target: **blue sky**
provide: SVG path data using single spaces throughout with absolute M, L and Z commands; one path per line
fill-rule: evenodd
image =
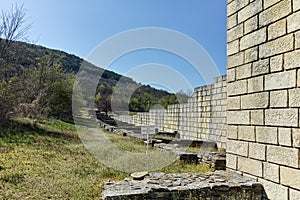
M 26 14 L 29 22 L 32 22 L 32 28 L 30 31 L 30 40 L 47 47 L 62 50 L 79 56 L 86 59 L 97 46 L 101 43 L 114 35 L 133 29 L 147 27 L 156 27 L 174 30 L 183 34 L 193 39 L 205 49 L 215 63 L 221 75 L 225 74 L 226 68 L 226 0 L 85 0 L 87 1 L 72 0 L 0 0 L 0 8 L 6 10 L 10 9 L 13 3 L 23 4 L 27 12 Z M 168 52 L 154 49 L 146 49 L 128 53 L 113 61 L 111 65 L 105 67 L 111 70 L 127 75 L 135 76 L 137 77 L 131 77 L 139 82 L 144 82 L 142 77 L 136 73 L 131 73 L 134 68 L 150 63 L 155 63 L 167 66 L 175 71 L 187 79 L 192 88 L 200 85 L 207 84 L 205 80 L 197 75 L 191 64 L 179 56 Z M 188 88 L 179 84 L 173 90 L 185 90 Z M 163 88 L 164 86 L 158 82 L 151 84 Z M 164 74 L 164 79 L 173 79 L 170 75 Z M 167 85 L 166 89 L 171 90 Z

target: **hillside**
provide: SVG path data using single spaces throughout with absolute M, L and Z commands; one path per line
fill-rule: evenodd
M 117 103 L 115 104 L 129 104 L 130 111 L 148 111 L 151 106 L 155 104 L 160 104 L 164 107 L 170 104 L 179 103 L 175 95 L 162 90 L 158 90 L 149 86 L 142 85 L 127 77 L 123 77 L 122 75 L 100 68 L 82 59 L 75 55 L 72 55 L 62 51 L 50 49 L 42 46 L 20 42 L 14 42 L 10 49 L 8 57 L 12 57 L 14 58 L 9 60 L 10 70 L 10 74 L 14 75 L 19 73 L 21 69 L 30 67 L 31 66 L 38 66 L 38 60 L 42 58 L 46 55 L 56 62 L 60 63 L 60 65 L 64 73 L 73 74 L 77 73 L 82 63 L 94 71 L 102 74 L 101 80 L 99 78 L 98 88 L 96 96 L 96 106 L 101 110 L 106 111 L 110 111 L 111 107 L 107 106 L 107 101 L 109 101 L 112 93 L 117 82 L 122 78 L 122 83 L 126 85 L 126 87 L 122 88 L 121 94 L 118 94 L 118 97 L 124 96 L 124 98 L 118 98 Z M 132 94 L 129 101 L 126 97 L 127 94 Z

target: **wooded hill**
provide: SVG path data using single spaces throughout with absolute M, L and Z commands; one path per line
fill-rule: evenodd
M 2 58 L 0 64 L 5 66 L 5 72 L 6 76 L 0 77 L 8 83 L 12 77 L 17 77 L 21 80 L 24 90 L 26 79 L 31 80 L 26 77 L 26 69 L 28 74 L 35 74 L 40 77 L 35 77 L 36 82 L 28 85 L 28 87 L 32 87 L 36 84 L 40 84 L 42 83 L 37 81 L 44 77 L 53 75 L 53 70 L 63 74 L 61 78 L 68 76 L 72 76 L 74 81 L 75 74 L 79 71 L 82 63 L 98 74 L 102 74 L 102 76 L 99 80 L 96 95 L 93 97 L 82 96 L 84 101 L 93 100 L 98 109 L 106 112 L 111 111 L 111 96 L 118 82 L 121 78 L 123 86 L 122 90 L 118 90 L 118 98 L 114 100 L 114 104 L 117 105 L 129 105 L 129 111 L 138 112 L 148 111 L 150 107 L 156 104 L 159 104 L 166 108 L 168 105 L 178 103 L 179 101 L 176 96 L 180 96 L 161 90 L 158 90 L 149 86 L 142 85 L 127 77 L 118 74 L 111 71 L 105 70 L 85 61 L 77 56 L 66 53 L 62 51 L 50 49 L 42 46 L 20 42 L 12 42 L 6 56 Z M 59 102 L 64 103 L 56 98 L 60 98 L 62 91 L 59 91 L 59 87 L 63 87 L 66 84 L 62 82 L 60 86 L 56 85 L 54 88 L 59 93 L 55 96 L 52 103 Z M 17 102 L 20 103 L 32 103 L 40 94 L 34 94 L 31 98 L 27 98 L 25 102 Z M 65 92 L 69 99 L 67 101 L 70 105 L 65 105 L 65 107 L 70 106 L 71 108 L 70 92 L 70 88 Z M 66 115 L 70 114 L 70 107 L 68 110 L 65 114 Z M 180 94 L 181 98 L 186 99 L 185 95 Z M 6 43 L 1 38 L 0 43 Z M 49 85 L 48 83 L 42 81 L 44 84 Z M 132 94 L 131 95 L 128 100 L 128 94 Z M 49 91 L 48 95 L 54 92 Z M 62 109 L 57 107 L 57 111 Z M 48 112 L 49 110 L 43 112 Z

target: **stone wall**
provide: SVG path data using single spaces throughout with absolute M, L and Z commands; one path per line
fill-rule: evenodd
M 299 150 L 300 146 L 299 114 L 300 96 L 300 0 L 228 0 L 227 13 L 228 17 L 227 22 L 227 89 L 228 101 L 227 106 L 228 110 L 227 117 L 227 168 L 241 172 L 245 175 L 256 177 L 263 185 L 269 199 L 288 199 L 293 200 L 300 199 L 300 171 L 299 167 L 300 154 Z
M 192 97 L 188 99 L 188 103 L 182 104 L 171 105 L 166 109 L 152 109 L 148 112 L 144 113 L 137 113 L 136 115 L 130 116 L 126 115 L 116 116 L 118 120 L 133 124 L 137 126 L 154 125 L 160 132 L 176 132 L 180 134 L 180 138 L 185 139 L 209 141 L 216 141 L 219 148 L 225 148 L 226 142 L 226 97 L 227 99 L 226 90 L 226 76 L 216 77 L 213 84 L 196 88 Z

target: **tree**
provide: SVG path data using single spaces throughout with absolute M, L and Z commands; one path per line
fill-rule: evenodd
M 25 11 L 23 6 L 16 5 L 12 7 L 11 11 L 1 11 L 0 18 L 0 119 L 7 119 L 9 115 L 12 111 L 13 107 L 18 104 L 17 92 L 15 88 L 16 79 L 15 74 L 16 72 L 12 64 L 16 56 L 14 56 L 16 52 L 13 49 L 13 42 L 20 40 L 26 40 L 31 25 L 26 25 L 25 15 Z

